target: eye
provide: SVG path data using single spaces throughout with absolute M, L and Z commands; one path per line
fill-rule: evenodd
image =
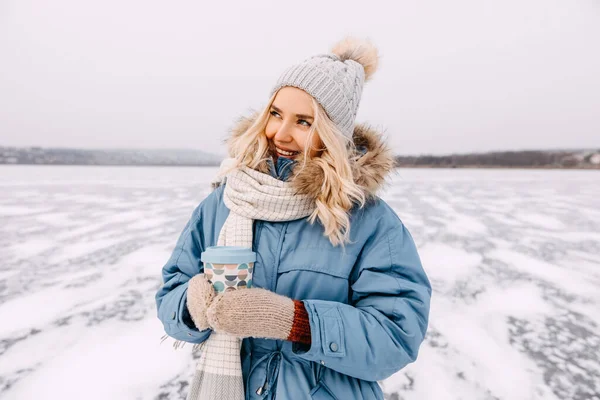
M 299 119 L 301 120 L 298 120 L 298 123 L 307 127 L 309 127 L 312 125 L 309 122 L 303 119 Z
M 279 118 L 280 116 L 280 114 L 273 110 L 271 110 L 270 113 L 272 115 L 275 117 Z

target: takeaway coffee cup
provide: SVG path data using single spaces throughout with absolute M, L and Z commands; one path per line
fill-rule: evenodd
M 201 255 L 200 259 L 204 264 L 204 272 L 205 276 L 213 285 L 216 292 L 221 293 L 227 290 L 234 290 L 252 287 L 252 280 L 254 264 L 256 260 L 256 253 L 249 248 L 237 246 L 213 246 L 207 248 Z

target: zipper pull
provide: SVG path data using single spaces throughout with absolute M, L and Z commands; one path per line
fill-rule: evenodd
M 265 382 L 264 385 L 260 386 L 257 390 L 256 393 L 257 395 L 261 395 L 265 389 L 267 384 L 267 382 Z

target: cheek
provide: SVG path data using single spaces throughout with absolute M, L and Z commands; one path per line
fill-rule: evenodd
M 306 133 L 304 132 L 298 132 L 294 137 L 296 143 L 300 149 L 304 149 L 304 147 L 306 143 Z
M 265 134 L 268 139 L 272 139 L 275 135 L 277 132 L 277 123 L 271 118 L 270 118 L 267 123 L 266 127 L 265 128 Z
M 318 154 L 319 152 L 318 148 L 319 149 L 323 148 L 324 146 L 321 141 L 317 134 L 313 138 L 311 145 L 312 149 L 312 154 L 313 156 Z
M 321 147 L 321 143 L 320 139 L 316 133 L 312 136 L 311 147 L 316 148 L 317 148 Z

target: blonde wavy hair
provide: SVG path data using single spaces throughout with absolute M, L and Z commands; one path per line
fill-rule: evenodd
M 303 153 L 304 162 L 294 168 L 304 168 L 309 160 L 318 165 L 323 171 L 322 189 L 315 200 L 316 208 L 307 220 L 312 224 L 318 219 L 324 228 L 324 235 L 328 237 L 333 246 L 344 245 L 350 242 L 350 223 L 349 212 L 355 204 L 364 207 L 366 198 L 363 188 L 354 182 L 351 164 L 353 158 L 357 157 L 354 142 L 350 139 L 344 136 L 330 119 L 321 105 L 313 97 L 312 101 L 314 120 L 310 128 Z M 271 106 L 277 94 L 277 91 L 270 99 L 266 107 L 258 114 L 250 127 L 241 135 L 232 137 L 227 141 L 229 154 L 236 161 L 226 170 L 220 175 L 226 175 L 229 171 L 244 166 L 255 169 L 271 155 L 272 148 L 265 134 L 265 129 L 270 116 Z M 315 156 L 311 156 L 313 134 L 318 136 L 319 147 Z

